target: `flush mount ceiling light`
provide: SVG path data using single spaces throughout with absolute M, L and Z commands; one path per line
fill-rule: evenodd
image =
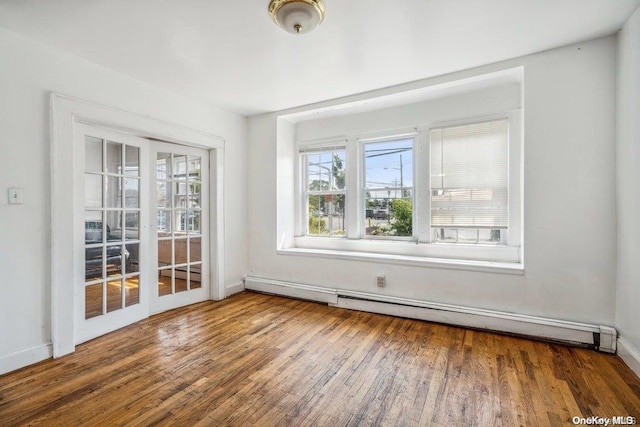
M 325 8 L 323 0 L 271 0 L 269 4 L 269 13 L 275 23 L 287 32 L 295 34 L 303 34 L 311 31 L 324 20 Z

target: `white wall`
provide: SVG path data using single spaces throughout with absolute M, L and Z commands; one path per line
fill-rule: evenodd
M 225 286 L 239 284 L 247 270 L 246 197 L 247 180 L 245 171 L 246 149 L 246 119 L 166 91 L 0 29 L 0 268 L 2 272 L 0 306 L 0 363 L 25 350 L 41 348 L 51 342 L 50 221 L 50 148 L 49 93 L 53 91 L 124 110 L 164 120 L 226 138 L 225 247 Z M 24 205 L 8 205 L 6 193 L 9 187 L 24 188 Z
M 622 345 L 621 352 L 636 353 L 634 363 L 630 354 L 624 355 L 625 359 L 636 371 L 640 376 L 640 9 L 638 9 L 625 25 L 619 34 L 618 53 L 618 75 L 617 168 L 618 267 L 617 290 L 616 325 L 619 331 Z
M 524 121 L 525 131 L 524 154 L 524 213 L 525 275 L 521 276 L 373 263 L 367 262 L 276 254 L 278 210 L 276 204 L 278 192 L 291 193 L 293 186 L 285 187 L 286 171 L 277 171 L 276 162 L 286 163 L 277 147 L 277 116 L 283 114 L 340 104 L 361 99 L 362 95 L 285 112 L 249 118 L 249 227 L 251 231 L 250 274 L 258 277 L 475 307 L 570 320 L 613 325 L 615 316 L 616 238 L 615 213 L 615 115 L 616 37 L 607 37 L 467 71 L 394 88 L 397 92 L 524 65 Z M 382 290 L 375 285 L 375 275 L 383 273 L 387 278 L 387 287 Z M 366 124 L 374 128 L 382 116 L 371 112 Z M 307 137 L 313 130 L 314 124 L 300 125 L 300 129 Z M 402 107 L 394 112 L 407 116 L 413 114 L 410 108 Z M 318 135 L 327 131 L 321 126 L 315 126 Z M 350 119 L 335 120 L 347 127 Z M 386 89 L 370 95 L 387 94 L 391 91 Z

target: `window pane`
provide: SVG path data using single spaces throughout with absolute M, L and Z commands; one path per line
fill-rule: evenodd
M 158 267 L 168 266 L 173 264 L 172 240 L 158 240 Z
M 128 259 L 128 252 L 123 251 L 122 245 L 110 245 L 105 248 L 106 263 L 107 277 L 114 277 L 122 275 L 123 263 L 122 261 Z
M 90 208 L 98 208 L 102 207 L 103 203 L 103 176 L 94 174 L 85 174 L 85 207 Z
M 345 168 L 346 164 L 345 159 L 345 152 L 343 151 L 333 152 L 332 165 L 332 190 L 345 190 Z
M 186 276 L 187 276 L 186 272 L 186 268 L 184 271 L 179 269 L 175 269 L 175 293 L 184 292 L 188 290 Z
M 174 182 L 174 208 L 186 208 L 187 204 L 187 182 Z
M 188 261 L 187 245 L 188 243 L 186 238 L 182 239 L 177 239 L 174 241 L 175 251 L 175 264 L 186 264 Z
M 139 264 L 139 244 L 130 244 L 126 245 L 125 258 L 125 268 L 124 270 L 125 274 L 135 273 L 140 271 Z
M 191 238 L 190 241 L 190 257 L 189 262 L 192 263 L 197 262 L 201 262 L 202 259 L 201 254 L 201 238 Z
M 344 236 L 346 227 L 345 218 L 345 195 L 309 195 L 307 199 L 308 207 L 308 212 L 307 221 L 308 227 L 307 234 L 312 235 Z
M 398 140 L 365 144 L 365 189 L 409 188 L 413 187 L 413 139 L 404 139 Z
M 85 319 L 87 319 L 102 315 L 103 307 L 103 294 L 102 290 L 103 284 L 102 283 L 94 285 L 90 285 L 85 288 Z
M 173 166 L 172 175 L 173 179 L 186 180 L 187 174 L 187 161 L 186 156 L 182 155 L 174 155 L 173 162 Z
M 308 191 L 340 191 L 345 189 L 345 177 L 346 171 L 345 150 L 333 150 L 331 151 L 306 154 L 303 158 L 305 159 L 307 171 L 307 178 L 306 182 Z
M 106 171 L 109 173 L 122 174 L 122 144 L 108 141 L 106 147 Z
M 320 176 L 320 156 L 316 154 L 306 154 L 307 164 L 307 190 L 312 191 L 316 191 L 321 189 Z
M 405 189 L 402 190 L 368 191 L 365 200 L 365 230 L 367 236 L 388 237 L 410 237 L 413 233 L 413 190 Z
M 189 180 L 201 181 L 201 159 L 198 157 L 189 157 L 188 166 Z
M 164 269 L 159 271 L 158 278 L 158 296 L 172 295 L 172 269 Z
M 331 187 L 331 179 L 332 175 L 331 173 L 332 157 L 330 153 L 321 153 L 319 156 L 319 164 L 318 162 L 320 180 L 319 184 L 320 190 L 329 190 Z
M 94 248 L 85 248 L 85 280 L 88 282 L 97 279 L 103 278 L 102 270 L 103 262 L 103 247 L 96 247 Z
M 118 310 L 122 308 L 122 279 L 118 279 L 107 282 L 107 312 L 110 312 Z
M 140 300 L 139 289 L 139 282 L 140 276 L 132 276 L 134 277 L 129 277 L 125 279 L 125 306 L 127 307 L 133 305 L 138 304 Z
M 103 225 L 102 212 L 90 211 L 85 211 L 85 241 L 87 244 L 98 243 L 103 242 Z
M 111 208 L 118 208 L 122 206 L 121 193 L 121 182 L 122 178 L 110 176 L 106 176 L 106 207 Z
M 190 289 L 197 289 L 202 287 L 201 280 L 201 265 L 191 265 L 187 268 L 189 268 L 189 275 L 190 281 L 189 285 Z
M 176 210 L 173 215 L 174 221 L 173 220 L 174 229 L 174 233 L 179 234 L 186 234 L 187 228 L 187 210 Z
M 439 242 L 448 243 L 463 243 L 494 244 L 506 244 L 506 234 L 505 230 L 495 229 L 473 228 L 432 228 L 434 235 L 434 240 Z
M 126 161 L 125 170 L 125 174 L 128 176 L 140 176 L 139 169 L 139 148 L 131 146 L 126 146 L 125 151 L 125 163 Z
M 136 178 L 125 178 L 125 208 L 139 208 L 139 196 L 140 180 Z
M 163 208 L 171 208 L 171 186 L 169 182 L 165 181 L 158 181 L 156 187 L 157 189 L 156 194 L 157 202 L 157 206 Z
M 108 242 L 118 241 L 122 240 L 122 211 L 108 211 L 105 213 L 106 219 L 107 227 L 106 233 L 106 237 Z
M 125 212 L 125 240 L 139 240 L 139 229 L 140 225 L 139 220 L 140 216 L 138 212 Z
M 201 233 L 201 227 L 200 229 L 201 219 L 201 211 L 193 211 L 189 210 L 188 213 L 188 226 L 189 234 L 195 234 L 197 235 Z
M 168 153 L 160 153 L 160 151 L 157 155 L 157 179 L 160 180 L 171 179 L 171 155 Z
M 190 196 L 189 197 L 189 202 L 188 207 L 190 208 L 194 208 L 199 209 L 201 206 L 201 196 L 198 194 Z
M 202 186 L 200 182 L 190 182 L 188 186 L 188 189 L 189 195 L 195 196 L 199 196 L 201 193 L 201 188 Z
M 102 152 L 103 144 L 103 140 L 97 138 L 86 136 L 85 139 L 85 170 L 92 172 L 103 172 L 103 166 L 102 162 L 103 158 L 103 150 Z
M 158 237 L 165 237 L 171 234 L 171 228 L 169 211 L 157 211 L 157 227 Z

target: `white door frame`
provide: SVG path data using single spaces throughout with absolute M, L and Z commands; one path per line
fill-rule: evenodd
M 224 152 L 225 142 L 223 138 L 164 121 L 96 104 L 56 93 L 50 94 L 51 127 L 51 279 L 52 337 L 53 357 L 57 358 L 75 351 L 74 296 L 76 281 L 85 279 L 77 276 L 77 264 L 82 262 L 82 257 L 76 256 L 74 223 L 78 214 L 74 208 L 74 132 L 75 123 L 83 123 L 125 133 L 144 138 L 150 138 L 210 150 L 210 243 L 209 258 L 211 297 L 214 301 L 225 298 L 224 273 Z

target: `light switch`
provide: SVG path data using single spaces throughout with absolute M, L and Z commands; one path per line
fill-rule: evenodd
M 11 204 L 23 204 L 23 189 L 19 188 L 10 188 L 8 191 L 8 203 Z

